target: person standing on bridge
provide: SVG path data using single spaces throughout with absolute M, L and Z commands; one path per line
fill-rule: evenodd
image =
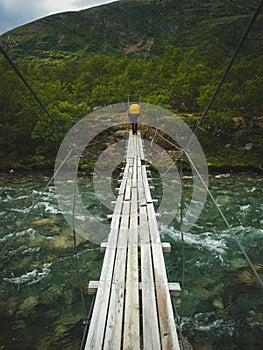
M 133 135 L 137 134 L 138 126 L 138 119 L 140 115 L 140 104 L 136 102 L 137 103 L 132 103 L 129 107 L 128 115 L 129 119 L 132 124 L 132 131 Z

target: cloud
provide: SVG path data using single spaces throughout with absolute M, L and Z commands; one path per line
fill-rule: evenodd
M 28 23 L 40 18 L 54 13 L 70 11 L 75 11 L 91 7 L 100 5 L 105 3 L 109 3 L 118 0 L 36 0 L 0 0 L 0 35 L 3 33 L 26 23 Z
M 18 19 L 22 21 L 28 18 L 31 18 L 35 16 L 41 15 L 45 2 L 45 0 L 38 0 L 38 2 L 37 2 L 30 0 L 14 0 L 10 1 L 6 0 L 0 0 L 1 8 L 1 16 L 2 18 L 3 16 L 6 21 L 14 20 L 14 21 Z
M 30 0 L 0 0 L 0 34 L 10 29 L 14 28 L 23 24 L 29 22 L 46 15 L 47 9 L 45 8 L 45 4 L 46 0 L 40 0 L 36 1 Z
M 103 3 L 109 3 L 117 0 L 100 0 L 73 0 L 72 2 L 76 7 L 83 8 L 87 7 L 86 8 L 95 6 L 100 5 Z

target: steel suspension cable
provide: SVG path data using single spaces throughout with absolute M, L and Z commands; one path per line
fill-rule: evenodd
M 19 77 L 30 92 L 36 101 L 40 106 L 52 122 L 56 127 L 60 134 L 63 136 L 66 134 L 62 127 L 58 124 L 56 120 L 49 112 L 44 104 L 40 99 L 34 90 L 23 75 L 19 70 L 13 61 L 6 52 L 0 44 L 0 51 L 9 63 L 15 72 Z
M 259 5 L 251 19 L 250 23 L 242 36 L 238 45 L 229 63 L 216 87 L 212 96 L 194 131 L 189 140 L 186 147 L 181 151 L 181 156 L 177 157 L 174 163 L 175 165 L 182 157 L 184 153 L 195 170 L 202 183 L 220 214 L 224 221 L 228 229 L 232 232 L 233 231 L 229 223 L 221 209 L 216 202 L 216 201 L 210 190 L 208 188 L 202 177 L 196 168 L 190 157 L 187 150 L 192 141 L 193 137 L 195 136 L 208 112 L 214 102 L 217 95 L 238 54 L 249 33 L 251 30 L 253 25 L 261 11 L 263 6 L 263 0 L 261 0 Z M 240 242 L 237 237 L 233 236 L 240 250 L 244 256 L 249 265 L 262 288 L 263 288 L 263 282 L 261 278 L 257 272 L 246 251 Z M 167 173 L 171 169 L 173 165 L 167 169 L 165 173 Z M 179 147 L 175 144 L 172 144 L 177 148 Z
M 178 312 L 174 301 L 173 299 L 173 304 L 175 311 L 178 329 L 180 335 L 181 341 L 181 350 L 186 350 L 185 347 L 185 342 L 183 334 L 182 324 L 182 320 L 184 308 L 184 300 L 185 280 L 185 248 L 184 233 L 182 229 L 183 221 L 183 197 L 181 194 L 180 203 L 180 232 L 181 236 L 182 262 L 182 271 L 181 292 L 181 296 L 180 315 Z M 180 160 L 179 174 L 180 176 L 181 182 L 181 186 L 183 185 L 182 176 L 182 160 Z
M 180 341 L 179 342 L 180 350 L 186 350 L 185 346 L 185 342 L 183 334 L 182 325 L 182 318 L 179 314 L 177 310 L 176 303 L 174 299 L 174 296 L 171 296 L 172 305 L 174 314 L 174 316 L 176 324 L 176 328 L 179 334 Z M 172 280 L 170 278 L 169 267 L 167 270 L 167 274 L 168 280 Z
M 79 286 L 81 299 L 83 312 L 85 320 L 86 320 L 87 316 L 86 307 L 84 297 L 84 292 L 82 286 L 82 281 L 80 271 L 79 261 L 78 254 L 77 244 L 76 233 L 75 223 L 76 205 L 77 185 L 77 178 L 78 162 L 76 165 L 76 170 L 74 178 L 74 193 L 73 198 L 72 217 L 72 223 L 73 237 L 75 256 L 75 260 L 77 275 Z
M 194 132 L 191 137 L 186 147 L 186 149 L 187 149 L 192 141 L 193 138 L 197 133 L 203 121 L 215 100 L 218 93 L 225 80 L 225 79 L 229 72 L 237 56 L 247 37 L 252 28 L 253 25 L 257 18 L 260 13 L 263 6 L 263 0 L 261 0 L 261 1 L 259 5 L 251 19 L 249 24 L 242 36 L 239 43 L 222 76 L 215 89 L 213 94 L 204 111 L 198 123 L 195 128 Z
M 174 297 L 172 297 L 172 304 L 174 311 L 176 319 L 177 329 L 179 333 L 180 339 L 180 343 L 179 345 L 181 350 L 186 350 L 185 346 L 185 342 L 183 334 L 182 327 L 181 316 L 179 316 L 177 309 L 176 304 L 174 300 Z
M 87 318 L 83 321 L 84 326 L 84 330 L 80 347 L 80 350 L 84 350 L 85 349 L 85 345 L 89 329 L 91 317 L 95 301 L 95 294 L 94 294 L 92 299 Z
M 182 282 L 181 291 L 182 289 L 181 296 L 181 304 L 180 313 L 181 317 L 183 316 L 184 306 L 184 299 L 185 279 L 185 248 L 184 231 L 182 230 L 183 222 L 183 190 L 182 192 L 180 202 L 180 230 L 181 236 L 182 256 Z M 180 172 L 181 186 L 183 186 L 182 171 L 182 160 L 180 160 Z
M 66 134 L 62 127 L 58 124 L 55 118 L 51 115 L 46 107 L 34 90 L 17 67 L 13 61 L 5 51 L 0 44 L 0 50 L 3 55 L 9 63 L 15 72 L 23 82 L 34 98 L 52 122 L 56 127 L 59 133 L 63 136 L 67 135 Z M 89 315 L 87 315 L 84 297 L 84 292 L 82 286 L 79 263 L 77 245 L 75 225 L 75 215 L 76 193 L 76 188 L 77 184 L 75 179 L 75 185 L 73 207 L 73 215 L 72 219 L 73 231 L 73 236 L 75 256 L 75 260 L 78 279 L 81 297 L 83 311 L 84 317 L 85 333 L 86 335 L 89 327 L 89 321 L 86 317 L 90 317 L 92 305 L 90 309 Z M 37 199 L 30 209 L 28 213 L 24 217 L 22 221 L 0 252 L 0 257 L 12 242 L 19 231 L 34 208 L 39 202 L 43 194 L 49 186 L 70 156 L 72 152 L 76 145 L 71 145 L 71 149 L 57 170 L 53 175 L 39 195 Z M 82 340 L 82 344 L 81 347 L 83 347 L 85 336 Z M 95 155 L 89 152 L 88 152 L 90 155 Z
M 56 120 L 49 112 L 47 108 L 38 96 L 34 90 L 23 75 L 19 70 L 13 61 L 0 44 L 0 50 L 15 72 L 19 77 L 25 85 L 46 114 L 49 118 L 54 124 L 59 132 L 62 136 L 66 136 L 66 133 L 64 129 L 58 124 Z M 91 142 L 88 146 L 93 146 L 99 143 L 101 143 L 101 139 L 100 141 L 96 141 Z M 89 155 L 96 156 L 94 153 L 86 151 Z M 107 135 L 103 137 L 103 140 L 105 140 L 109 137 Z
M 261 0 L 260 4 L 256 10 L 236 49 L 220 80 L 217 85 L 211 98 L 205 109 L 186 146 L 185 149 L 181 149 L 181 154 L 175 159 L 175 164 L 180 160 L 180 176 L 181 174 L 181 166 L 182 158 L 183 154 L 187 155 L 187 150 L 192 141 L 193 138 L 197 133 L 203 121 L 215 100 L 217 95 L 227 76 L 238 54 L 250 31 L 263 6 L 263 0 Z M 190 157 L 187 157 L 189 161 L 194 168 L 203 185 L 208 193 L 224 221 L 228 229 L 232 232 L 233 231 L 229 223 L 221 209 L 216 202 L 216 201 L 210 190 L 208 188 L 202 177 L 195 166 Z M 262 288 L 263 288 L 263 282 L 261 278 L 255 268 L 244 248 L 238 239 L 234 235 L 234 238 L 238 246 L 245 258 Z M 183 262 L 182 271 L 182 292 L 184 291 L 185 269 L 184 232 L 181 229 L 182 251 L 182 258 Z M 177 320 L 178 328 L 182 341 L 183 337 L 181 325 L 181 319 L 177 312 L 175 303 L 173 302 Z M 181 198 L 180 211 L 180 220 L 182 224 L 182 200 Z M 180 313 L 182 317 L 183 310 L 183 294 L 181 300 L 181 308 Z M 172 142 L 167 140 L 171 144 L 178 150 L 178 146 Z M 171 169 L 173 165 L 166 170 L 165 174 Z M 182 348 L 184 345 L 182 342 Z M 161 136 L 160 134 L 157 136 Z
M 230 232 L 233 233 L 233 231 L 233 230 L 227 219 L 224 214 L 220 207 L 216 201 L 216 200 L 209 189 L 206 184 L 191 158 L 189 157 L 188 159 L 196 172 L 203 185 L 213 202 L 221 216 Z M 246 251 L 236 236 L 233 234 L 235 240 L 249 265 L 258 281 L 261 287 L 263 288 L 263 282 L 260 276 L 256 270 L 251 260 L 246 252 Z
M 191 143 L 193 138 L 197 133 L 203 121 L 215 100 L 218 93 L 225 80 L 225 79 L 231 68 L 238 54 L 248 35 L 251 30 L 253 25 L 257 18 L 260 13 L 263 6 L 263 0 L 261 0 L 261 1 L 253 16 L 252 17 L 250 22 L 247 28 L 242 36 L 238 45 L 232 57 L 215 89 L 212 96 L 207 105 L 198 123 L 195 128 L 193 133 L 190 138 L 185 148 L 181 149 L 181 153 L 175 160 L 175 164 L 179 161 Z M 177 149 L 178 149 L 178 145 L 170 141 L 168 142 L 172 145 Z M 166 170 L 165 174 L 171 169 L 173 165 Z

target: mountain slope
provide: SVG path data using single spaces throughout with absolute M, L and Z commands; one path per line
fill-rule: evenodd
M 258 4 L 258 0 L 219 0 L 211 1 L 186 0 L 182 1 L 172 0 L 123 0 L 110 4 L 77 12 L 70 12 L 50 16 L 13 30 L 0 36 L 5 47 L 13 57 L 22 57 L 31 56 L 41 58 L 60 59 L 66 57 L 85 57 L 94 52 L 122 55 L 133 54 L 161 54 L 166 45 L 187 48 L 194 46 L 205 47 L 210 44 L 216 45 L 225 51 L 231 51 L 236 47 L 241 36 Z M 262 51 L 262 34 L 263 18 L 261 14 L 255 24 L 244 49 L 247 56 L 258 56 Z

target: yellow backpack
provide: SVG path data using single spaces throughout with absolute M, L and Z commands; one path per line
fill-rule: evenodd
M 129 109 L 129 113 L 132 114 L 140 114 L 140 105 L 136 103 L 132 104 L 131 104 Z

